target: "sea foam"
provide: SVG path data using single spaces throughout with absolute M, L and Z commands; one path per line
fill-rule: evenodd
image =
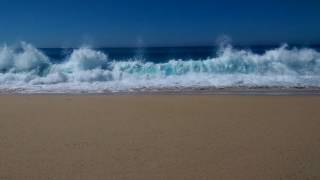
M 162 63 L 145 62 L 141 59 L 127 60 L 112 60 L 103 52 L 85 47 L 74 49 L 72 53 L 63 61 L 59 63 L 55 63 L 43 52 L 30 44 L 22 42 L 19 48 L 14 48 L 6 45 L 0 46 L 0 90 L 22 92 L 82 92 L 129 91 L 134 89 L 151 88 L 182 88 L 205 87 L 236 87 L 240 86 L 251 87 L 270 87 L 274 86 L 283 87 L 320 87 L 320 53 L 314 49 L 308 48 L 290 48 L 286 45 L 283 45 L 278 48 L 266 51 L 262 54 L 258 54 L 248 50 L 243 50 L 235 49 L 230 45 L 225 46 L 219 50 L 216 57 L 199 60 L 186 60 L 172 59 Z

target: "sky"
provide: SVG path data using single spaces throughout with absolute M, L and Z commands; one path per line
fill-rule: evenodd
M 271 44 L 290 43 L 315 44 L 320 43 L 320 0 L 206 0 L 77 0 L 0 0 L 0 43 L 15 43 L 21 41 L 25 41 L 40 47 L 74 47 L 86 44 L 99 47 L 144 46 L 179 46 L 202 45 L 213 45 L 221 37 L 229 36 L 234 44 Z

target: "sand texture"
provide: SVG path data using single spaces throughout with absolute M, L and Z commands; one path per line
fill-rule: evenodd
M 102 96 L 34 95 L 30 96 L 0 96 L 0 180 L 127 180 L 214 180 L 279 180 L 284 179 L 293 180 L 320 179 L 320 96 L 198 96 L 194 95 L 182 96 L 175 95 L 125 96 Z

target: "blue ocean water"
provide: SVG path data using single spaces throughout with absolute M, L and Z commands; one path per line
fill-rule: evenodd
M 173 59 L 186 61 L 189 60 L 202 60 L 217 57 L 219 51 L 221 47 L 217 46 L 189 46 L 187 47 L 147 47 L 119 48 L 95 48 L 94 50 L 103 52 L 103 53 L 107 54 L 109 58 L 116 61 L 137 59 L 142 60 L 146 62 L 161 63 L 166 62 Z M 76 49 L 70 48 L 40 48 L 51 60 L 58 63 L 63 61 Z M 250 51 L 257 54 L 261 55 L 267 51 L 279 48 L 279 45 L 244 45 L 240 46 L 233 46 L 234 49 L 238 49 Z M 288 48 L 310 48 L 315 50 L 320 51 L 320 45 L 311 45 L 307 46 L 297 45 L 287 45 Z
M 0 46 L 0 91 L 11 91 L 24 93 L 51 92 L 92 92 L 96 93 L 110 91 L 131 91 L 147 89 L 187 88 L 202 87 L 216 88 L 227 87 L 320 87 L 320 46 L 281 45 L 277 46 L 234 46 L 228 45 L 200 47 L 162 47 L 140 48 L 100 48 L 96 49 L 88 47 L 72 48 L 37 48 L 30 44 L 22 42 L 19 46 L 12 46 L 4 45 Z

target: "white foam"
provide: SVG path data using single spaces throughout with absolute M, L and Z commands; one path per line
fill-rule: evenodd
M 16 50 L 9 47 L 5 45 L 1 48 L 0 49 L 0 70 L 4 71 L 9 70 L 17 72 L 26 71 L 35 71 L 39 72 L 44 68 L 51 65 L 50 64 L 49 58 L 37 49 L 32 46 L 32 45 L 22 42 L 21 45 L 21 51 Z
M 72 92 L 85 91 L 89 92 L 118 91 L 127 91 L 139 88 L 206 87 L 245 86 L 251 87 L 254 86 L 279 86 L 288 87 L 301 86 L 305 87 L 310 86 L 320 87 L 320 53 L 314 49 L 306 48 L 297 49 L 297 48 L 290 49 L 285 45 L 275 49 L 269 50 L 262 54 L 258 54 L 254 53 L 249 50 L 240 50 L 234 49 L 230 46 L 226 46 L 218 52 L 217 57 L 200 60 L 191 60 L 187 61 L 177 60 L 171 60 L 165 63 L 159 63 L 143 62 L 138 60 L 118 61 L 110 61 L 107 55 L 102 52 L 85 47 L 74 50 L 63 63 L 57 64 L 50 62 L 50 59 L 42 52 L 31 45 L 26 43 L 22 43 L 21 48 L 17 49 L 4 45 L 0 49 L 0 89 L 5 90 L 17 90 L 23 92 Z
M 107 55 L 106 55 L 103 53 L 102 52 L 93 50 L 86 47 L 82 47 L 82 48 L 74 50 L 69 59 L 65 65 L 66 66 L 70 66 L 70 68 L 77 68 L 81 70 L 89 70 L 102 68 L 102 67 L 107 61 Z

